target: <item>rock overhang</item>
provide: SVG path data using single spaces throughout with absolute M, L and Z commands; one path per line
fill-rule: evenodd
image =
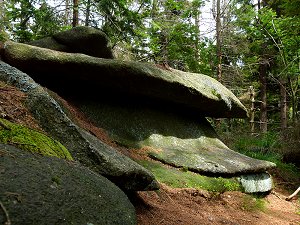
M 10 64 L 31 75 L 32 77 L 46 86 L 50 85 L 56 88 L 61 89 L 72 84 L 73 88 L 69 88 L 69 92 L 77 93 L 79 88 L 92 95 L 100 89 L 109 91 L 108 95 L 113 95 L 119 92 L 121 96 L 128 94 L 132 96 L 142 96 L 159 101 L 172 103 L 184 108 L 191 109 L 205 116 L 225 118 L 229 117 L 242 118 L 247 117 L 247 111 L 234 94 L 216 80 L 206 75 L 184 72 L 173 69 L 163 69 L 159 68 L 153 64 L 145 63 L 131 62 L 93 57 L 82 54 L 66 53 L 51 50 L 12 42 L 7 42 L 4 47 L 3 56 L 4 60 Z M 60 82 L 62 87 L 56 87 Z
M 234 95 L 234 94 L 213 78 L 200 74 L 188 73 L 169 68 L 162 68 L 153 64 L 145 63 L 129 62 L 93 57 L 82 54 L 72 54 L 48 50 L 11 42 L 7 42 L 2 55 L 7 62 L 30 74 L 36 80 L 44 85 L 57 91 L 67 93 L 72 96 L 83 93 L 94 100 L 99 96 L 104 95 L 107 101 L 116 101 L 126 106 L 143 105 L 164 109 L 170 108 L 176 111 L 183 112 L 189 111 L 188 115 L 198 116 L 198 118 L 210 117 L 229 118 L 242 118 L 247 117 L 247 110 Z M 230 176 L 253 173 L 262 173 L 268 169 L 272 168 L 276 165 L 269 162 L 253 159 L 232 151 L 219 140 L 217 136 L 212 138 L 217 140 L 218 144 L 214 143 L 209 150 L 200 146 L 187 154 L 203 160 L 195 161 L 194 165 L 186 165 L 179 156 L 177 149 L 172 146 L 163 146 L 163 154 L 158 154 L 157 151 L 150 153 L 153 158 L 178 167 L 187 167 L 195 172 L 219 175 Z M 111 135 L 115 138 L 121 140 L 120 143 L 125 140 L 125 144 L 131 143 L 125 138 Z M 145 146 L 149 145 L 149 138 L 146 142 L 140 144 Z M 61 83 L 57 88 L 57 80 Z M 164 139 L 163 134 L 159 139 Z M 73 88 L 67 88 L 70 84 Z M 98 100 L 98 104 L 104 103 Z M 177 139 L 176 135 L 171 138 Z M 176 157 L 165 157 L 172 155 Z

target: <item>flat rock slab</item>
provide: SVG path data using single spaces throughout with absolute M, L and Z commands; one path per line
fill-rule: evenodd
M 35 46 L 41 47 L 64 52 L 75 53 L 81 53 L 92 56 L 102 58 L 110 58 L 110 59 L 114 58 L 111 47 L 109 45 L 109 41 L 105 33 L 97 29 L 89 27 L 79 26 L 65 31 L 54 34 L 52 37 L 48 37 L 30 42 L 29 44 Z
M 0 61 L 0 80 L 12 85 L 26 93 L 27 97 L 25 102 L 26 106 L 38 122 L 41 127 L 50 135 L 61 142 L 69 151 L 74 159 L 94 171 L 106 177 L 123 189 L 132 191 L 155 190 L 159 188 L 153 174 L 129 158 L 120 153 L 113 148 L 105 144 L 95 137 L 74 124 L 67 116 L 60 106 L 45 90 L 26 74 Z
M 0 144 L 0 199 L 2 206 L 0 212 L 0 224 L 7 224 L 8 216 L 12 225 L 24 225 L 41 224 L 48 225 L 59 224 L 63 225 L 76 224 L 107 224 L 132 225 L 136 223 L 135 209 L 125 194 L 120 189 L 107 179 L 78 164 L 51 157 L 44 157 L 39 155 L 35 155 L 8 145 Z M 3 208 L 7 211 L 7 215 L 4 213 Z
M 145 97 L 154 99 L 154 103 L 160 102 L 176 104 L 179 108 L 194 111 L 200 113 L 205 116 L 218 117 L 237 117 L 242 118 L 247 116 L 247 112 L 245 108 L 230 90 L 214 79 L 206 75 L 182 72 L 174 69 L 168 68 L 162 69 L 152 64 L 133 62 L 128 62 L 110 59 L 103 59 L 80 54 L 64 53 L 19 43 L 10 42 L 6 42 L 2 53 L 3 59 L 11 65 L 29 74 L 38 82 L 61 93 L 64 92 L 70 95 L 79 95 L 82 97 L 92 97 L 100 95 L 101 91 L 105 93 L 108 99 L 111 96 L 122 97 L 126 94 L 140 97 L 135 101 L 139 101 Z
M 207 120 L 203 118 L 193 115 L 182 114 L 166 109 L 156 109 L 141 105 L 134 106 L 123 103 L 112 104 L 111 102 L 105 102 L 105 98 L 99 105 L 100 98 L 97 102 L 89 102 L 85 101 L 75 103 L 88 117 L 92 121 L 98 126 L 104 128 L 113 140 L 130 148 L 138 149 L 142 148 L 147 149 L 150 156 L 165 163 L 178 167 L 182 167 L 197 172 L 212 175 L 228 175 L 233 176 L 240 174 L 263 172 L 270 168 L 275 167 L 275 163 L 254 159 L 238 153 L 230 149 L 220 140 Z

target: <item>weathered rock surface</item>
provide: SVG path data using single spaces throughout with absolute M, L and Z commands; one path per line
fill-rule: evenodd
M 147 150 L 150 156 L 165 163 L 178 167 L 183 167 L 196 172 L 217 176 L 237 176 L 252 173 L 261 174 L 269 168 L 275 167 L 275 164 L 265 161 L 253 159 L 233 151 L 221 142 L 211 126 L 204 117 L 246 117 L 247 113 L 245 108 L 233 94 L 221 84 L 214 79 L 204 75 L 183 72 L 169 68 L 163 69 L 151 64 L 97 58 L 79 54 L 64 53 L 7 41 L 2 52 L 4 60 L 29 74 L 44 85 L 68 97 L 97 126 L 105 129 L 113 140 L 120 144 L 131 148 Z M 103 143 L 85 131 L 79 130 L 80 136 L 92 146 L 98 149 L 102 149 Z M 119 163 L 108 157 L 103 161 L 115 164 Z M 257 177 L 256 183 L 262 181 L 265 177 Z M 150 187 L 156 186 L 147 180 Z M 36 106 L 41 112 L 43 107 Z M 108 177 L 112 180 L 117 177 L 116 173 L 113 178 Z M 46 117 L 44 124 L 50 119 Z M 127 169 L 121 165 L 123 171 Z M 63 138 L 68 139 L 69 134 Z
M 268 191 L 271 191 L 273 187 L 273 184 L 271 176 L 267 173 L 261 173 L 257 174 L 251 174 L 243 175 L 240 177 L 240 181 L 243 187 L 244 187 L 244 191 L 247 193 L 270 192 Z
M 92 56 L 102 58 L 107 58 L 111 59 L 115 57 L 113 57 L 112 49 L 110 48 L 108 39 L 105 33 L 101 31 L 94 28 L 81 26 L 80 27 L 76 27 L 66 31 L 60 32 L 55 34 L 51 37 L 47 37 L 42 39 L 33 41 L 29 43 L 31 45 L 50 49 L 64 52 L 75 53 L 81 53 Z
M 120 189 L 107 179 L 101 176 L 78 164 L 69 162 L 52 157 L 46 157 L 35 155 L 8 145 L 0 144 L 0 200 L 3 206 L 0 210 L 0 224 L 6 224 L 8 215 L 12 225 L 24 225 L 41 224 L 48 225 L 59 224 L 63 225 L 76 224 L 108 224 L 115 225 L 136 224 L 135 209 L 126 196 Z M 7 215 L 3 212 L 3 207 L 7 210 Z
M 2 54 L 5 61 L 12 65 L 29 74 L 36 80 L 42 84 L 57 91 L 67 93 L 74 96 L 79 94 L 87 98 L 99 95 L 99 92 L 104 91 L 108 98 L 113 96 L 122 98 L 125 94 L 136 101 L 140 101 L 149 98 L 155 104 L 175 104 L 178 108 L 198 112 L 205 116 L 218 117 L 246 117 L 247 113 L 245 108 L 235 96 L 226 88 L 216 80 L 208 76 L 199 74 L 187 73 L 172 69 L 161 69 L 151 64 L 104 59 L 77 54 L 64 53 L 13 42 L 6 42 Z
M 193 171 L 213 175 L 230 175 L 262 172 L 275 166 L 273 163 L 251 158 L 231 150 L 222 142 L 206 119 L 193 114 L 187 115 L 186 112 L 175 112 L 166 108 L 155 109 L 142 104 L 134 105 L 127 105 L 126 103 L 105 101 L 105 97 L 102 98 L 98 97 L 97 102 L 82 101 L 75 103 L 85 115 L 98 126 L 104 128 L 114 140 L 121 144 L 135 149 L 144 148 L 148 149 L 150 156 L 165 163 L 178 167 L 183 167 Z M 102 100 L 101 104 L 98 103 Z
M 46 91 L 26 74 L 0 61 L 0 80 L 1 80 L 18 88 L 27 94 L 26 104 L 33 115 L 43 129 L 54 138 L 60 141 L 70 152 L 74 159 L 78 161 L 92 170 L 108 178 L 123 189 L 132 190 L 149 190 L 158 189 L 158 185 L 153 175 L 144 168 L 115 150 L 111 147 L 103 143 L 99 140 L 77 126 L 68 118 L 59 105 Z

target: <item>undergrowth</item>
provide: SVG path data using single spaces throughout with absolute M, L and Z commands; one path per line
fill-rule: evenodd
M 242 187 L 237 180 L 233 178 L 209 177 L 197 174 L 187 170 L 186 168 L 174 168 L 166 166 L 159 162 L 143 160 L 137 162 L 152 172 L 158 181 L 167 185 L 174 188 L 189 188 L 204 189 L 209 191 L 214 192 L 222 193 L 226 191 L 242 191 Z
M 300 185 L 300 170 L 295 164 L 284 161 L 284 155 L 285 151 L 288 151 L 288 142 L 284 141 L 284 140 L 280 132 L 269 132 L 262 134 L 252 135 L 241 130 L 236 130 L 234 131 L 221 133 L 221 138 L 229 148 L 239 152 L 253 158 L 269 161 L 274 163 L 278 166 L 273 172 L 282 179 L 292 185 L 287 185 L 292 188 Z

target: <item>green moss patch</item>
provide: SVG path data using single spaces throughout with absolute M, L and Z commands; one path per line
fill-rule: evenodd
M 243 197 L 242 205 L 242 209 L 246 211 L 252 212 L 265 211 L 266 209 L 266 203 L 262 197 L 256 197 L 251 195 L 247 195 Z
M 72 156 L 66 148 L 59 142 L 41 133 L 21 125 L 15 124 L 8 121 L 4 119 L 0 119 L 0 143 L 9 144 L 13 145 L 21 149 L 26 150 L 33 153 L 37 153 L 48 156 L 52 156 L 60 158 L 64 158 L 69 160 L 73 160 Z
M 181 168 L 181 169 L 164 166 L 164 165 L 158 162 L 143 160 L 145 161 L 138 161 L 139 165 L 140 164 L 152 172 L 158 181 L 172 187 L 177 188 L 190 188 L 203 189 L 214 192 L 219 192 L 221 193 L 227 191 L 242 191 L 242 188 L 239 182 L 234 178 L 209 177 L 200 175 L 189 171 L 185 168 Z

